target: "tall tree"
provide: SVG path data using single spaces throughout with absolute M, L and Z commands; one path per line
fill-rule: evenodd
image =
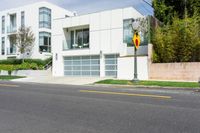
M 32 51 L 33 45 L 35 41 L 35 38 L 33 33 L 30 27 L 20 27 L 17 33 L 16 38 L 17 43 L 16 46 L 17 46 L 19 51 L 23 56 L 23 63 L 24 61 L 24 55 L 27 51 L 28 52 Z
M 154 14 L 155 17 L 165 24 L 170 23 L 171 25 L 172 21 L 172 18 L 176 16 L 181 19 L 185 18 L 186 14 L 188 18 L 193 16 L 195 12 L 199 14 L 200 14 L 200 0 L 153 0 Z

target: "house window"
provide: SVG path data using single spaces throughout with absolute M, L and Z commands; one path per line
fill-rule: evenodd
M 6 33 L 5 32 L 5 16 L 2 16 L 2 34 Z
M 71 48 L 89 48 L 89 29 L 78 29 L 80 30 L 71 31 Z
M 21 13 L 21 27 L 25 27 L 25 12 L 23 10 Z
M 5 37 L 2 37 L 1 48 L 1 55 L 5 55 Z
M 51 52 L 51 33 L 45 32 L 40 32 L 39 35 L 39 51 L 42 52 Z
M 39 28 L 47 28 L 51 29 L 51 9 L 50 9 L 43 7 L 39 9 Z

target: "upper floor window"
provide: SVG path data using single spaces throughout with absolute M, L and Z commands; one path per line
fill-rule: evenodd
M 25 27 L 25 12 L 23 10 L 21 13 L 21 27 Z
M 5 55 L 5 37 L 2 37 L 1 44 L 1 55 Z
M 2 34 L 6 33 L 5 32 L 5 16 L 2 16 Z
M 45 32 L 39 32 L 39 51 L 42 52 L 51 52 L 51 33 Z
M 80 29 L 73 31 L 71 31 L 71 48 L 89 48 L 89 30 L 88 28 L 86 29 Z
M 41 7 L 43 8 L 39 8 L 39 28 L 47 28 L 51 29 L 51 9 L 45 8 L 47 7 Z

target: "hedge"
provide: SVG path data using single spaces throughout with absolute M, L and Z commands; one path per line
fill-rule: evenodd
M 25 59 L 24 62 L 27 63 L 31 63 L 29 64 L 33 63 L 37 64 L 39 67 L 40 65 L 44 66 L 52 60 L 52 58 L 49 58 L 44 60 L 38 59 Z M 3 65 L 1 64 L 6 65 L 18 65 L 23 63 L 22 59 L 8 59 L 6 60 L 0 60 L 0 65 Z
M 38 65 L 35 63 L 21 63 L 23 64 L 13 65 L 6 65 L 4 64 L 0 65 L 0 70 L 10 71 L 21 70 L 42 70 L 43 68 L 43 66 L 42 65 Z

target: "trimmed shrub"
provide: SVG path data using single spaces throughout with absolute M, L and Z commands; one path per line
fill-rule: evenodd
M 14 65 L 21 64 L 22 62 L 22 60 L 20 59 L 9 59 L 5 60 L 0 60 L 0 64 L 11 65 L 11 64 Z
M 26 59 L 25 58 L 24 63 L 30 63 L 28 64 L 34 63 L 38 65 L 39 67 L 40 65 L 44 66 L 52 60 L 52 58 L 49 58 L 44 60 L 38 59 Z M 6 65 L 17 65 L 22 64 L 22 59 L 9 59 L 5 60 L 0 60 L 0 66 L 1 64 Z

